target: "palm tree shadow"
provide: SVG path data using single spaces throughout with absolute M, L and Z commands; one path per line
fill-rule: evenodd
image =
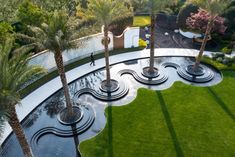
M 184 155 L 181 147 L 177 137 L 176 133 L 174 129 L 173 122 L 172 124 L 171 118 L 166 105 L 163 97 L 160 91 L 157 91 L 157 93 L 160 103 L 161 109 L 165 119 L 166 123 L 172 139 L 172 141 L 174 145 L 176 152 L 177 157 L 184 157 Z
M 207 88 L 210 93 L 214 98 L 217 103 L 224 111 L 235 123 L 235 116 L 232 112 L 223 101 L 217 94 L 215 91 L 214 91 L 209 87 L 207 87 Z
M 74 125 L 75 124 L 71 125 L 71 129 L 73 133 L 73 137 L 72 135 L 74 141 L 76 154 L 76 157 L 81 157 L 81 154 L 78 148 L 76 147 L 78 147 L 80 142 L 79 141 L 78 134 L 76 128 L 76 124 Z
M 112 128 L 113 130 L 112 125 L 112 106 L 108 106 L 108 151 L 109 157 L 113 157 L 113 141 Z

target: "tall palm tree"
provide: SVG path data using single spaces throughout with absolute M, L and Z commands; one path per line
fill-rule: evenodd
M 231 2 L 231 0 L 187 0 L 191 3 L 193 3 L 200 7 L 202 9 L 207 11 L 210 15 L 210 17 L 208 21 L 206 31 L 204 35 L 203 41 L 201 46 L 200 49 L 198 56 L 196 57 L 196 61 L 194 65 L 194 69 L 195 71 L 198 67 L 200 63 L 203 53 L 204 52 L 208 37 L 209 37 L 210 33 L 214 23 L 214 21 L 218 15 L 222 14 L 224 11 L 228 6 Z
M 29 26 L 34 35 L 33 37 L 29 37 L 25 35 L 24 38 L 26 38 L 43 49 L 47 49 L 54 53 L 54 57 L 58 71 L 62 83 L 68 114 L 66 115 L 73 115 L 73 111 L 71 98 L 70 95 L 64 68 L 62 52 L 69 49 L 74 48 L 76 48 L 79 44 L 71 41 L 78 38 L 79 36 L 78 32 L 76 30 L 75 21 L 72 21 L 72 17 L 71 19 L 65 12 L 61 11 L 55 11 L 53 14 L 46 23 L 43 23 L 41 27 L 37 27 Z
M 155 30 L 156 18 L 156 14 L 161 11 L 162 11 L 168 6 L 176 2 L 176 0 L 147 0 L 147 7 L 151 17 L 151 21 L 150 30 L 151 31 L 150 35 L 150 62 L 148 71 L 151 75 L 152 74 L 155 72 L 154 69 L 154 55 L 155 45 L 154 47 L 155 39 Z
M 92 19 L 92 18 L 95 19 L 103 25 L 103 30 L 104 36 L 103 40 L 105 53 L 105 58 L 106 78 L 106 86 L 109 87 L 111 86 L 110 70 L 109 63 L 109 52 L 108 48 L 109 40 L 108 33 L 109 29 L 109 25 L 114 21 L 124 17 L 132 14 L 132 10 L 125 5 L 125 2 L 117 0 L 88 0 L 88 9 L 86 13 L 87 16 Z
M 2 113 L 6 113 L 8 114 L 4 114 L 2 118 L 6 119 L 7 120 L 16 136 L 22 149 L 25 156 L 26 157 L 33 157 L 33 155 L 30 147 L 25 136 L 19 120 L 17 116 L 15 106 L 20 103 L 21 95 L 20 97 L 20 92 L 21 88 L 25 83 L 39 74 L 43 72 L 43 68 L 33 66 L 29 66 L 28 63 L 29 53 L 23 51 L 18 53 L 12 53 L 11 48 L 12 50 L 12 42 L 8 41 L 0 47 L 0 52 L 0 108 Z

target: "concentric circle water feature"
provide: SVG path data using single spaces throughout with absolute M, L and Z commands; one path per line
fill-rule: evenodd
M 158 77 L 160 74 L 159 75 L 158 70 L 155 66 L 153 69 L 153 72 L 151 72 L 149 71 L 150 67 L 144 67 L 142 73 L 142 75 L 146 77 L 146 78 L 150 78 L 150 79 Z
M 111 79 L 110 82 L 110 84 L 108 84 L 107 80 L 103 80 L 101 83 L 100 88 L 100 90 L 107 93 L 111 93 L 117 91 L 119 88 L 119 82 L 117 80 Z
M 220 72 L 211 66 L 204 64 L 200 64 L 206 72 L 204 74 L 196 77 L 198 79 L 193 79 L 192 75 L 186 71 L 186 66 L 194 64 L 194 59 L 187 57 L 160 57 L 155 59 L 155 66 L 158 70 L 159 76 L 155 78 L 149 79 L 145 77 L 141 74 L 143 68 L 149 65 L 149 58 L 132 60 L 117 64 L 111 66 L 111 75 L 119 84 L 119 88 L 110 94 L 100 90 L 101 81 L 105 80 L 105 69 L 96 70 L 84 76 L 69 84 L 69 93 L 77 99 L 82 105 L 79 106 L 83 114 L 83 115 L 76 125 L 65 125 L 60 123 L 57 118 L 61 109 L 65 108 L 64 103 L 65 102 L 62 90 L 59 90 L 42 103 L 23 120 L 22 124 L 27 138 L 30 142 L 33 151 L 36 157 L 73 157 L 77 155 L 77 147 L 81 141 L 83 141 L 97 135 L 105 127 L 106 121 L 104 110 L 109 105 L 124 105 L 130 102 L 136 97 L 137 89 L 142 87 L 157 90 L 163 90 L 169 88 L 176 81 L 181 81 L 187 84 L 199 86 L 209 86 L 217 84 L 223 79 Z M 23 154 L 14 134 L 11 134 L 2 145 L 0 152 L 0 157 L 23 157 Z
M 58 120 L 61 124 L 66 125 L 73 125 L 77 123 L 83 118 L 83 114 L 84 114 L 82 109 L 80 108 L 82 107 L 76 106 L 71 107 L 73 108 L 73 112 L 72 115 L 69 115 L 68 110 L 68 108 L 65 108 L 60 111 L 57 117 Z

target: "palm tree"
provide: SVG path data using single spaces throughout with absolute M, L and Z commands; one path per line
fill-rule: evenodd
M 5 114 L 3 116 L 4 120 L 7 120 L 16 136 L 22 149 L 25 156 L 26 157 L 33 157 L 33 155 L 30 147 L 25 136 L 19 120 L 17 116 L 15 106 L 20 103 L 21 96 L 20 95 L 20 91 L 22 87 L 25 83 L 39 74 L 43 72 L 43 68 L 33 66 L 29 66 L 28 63 L 29 53 L 23 51 L 16 53 L 11 52 L 12 46 L 12 41 L 7 41 L 6 43 L 1 46 L 0 51 L 1 49 L 0 58 L 0 106 L 1 112 Z
M 131 8 L 128 8 L 125 4 L 125 2 L 117 0 L 88 0 L 88 9 L 86 13 L 87 16 L 92 19 L 95 19 L 103 25 L 103 30 L 104 36 L 103 40 L 105 52 L 105 58 L 106 78 L 106 86 L 109 87 L 111 86 L 110 70 L 109 63 L 109 52 L 108 48 L 109 40 L 108 33 L 109 29 L 109 25 L 114 21 L 124 17 L 132 14 Z
M 224 12 L 224 11 L 228 6 L 230 4 L 231 0 L 187 0 L 191 3 L 193 3 L 200 7 L 202 9 L 207 11 L 210 15 L 210 17 L 208 21 L 206 31 L 204 35 L 203 41 L 201 46 L 200 49 L 198 56 L 196 57 L 196 61 L 194 65 L 194 70 L 197 70 L 201 60 L 203 53 L 204 52 L 207 41 L 207 40 L 209 36 L 215 20 L 217 16 Z
M 68 16 L 65 12 L 59 11 L 55 11 L 51 17 L 49 19 L 47 23 L 43 23 L 41 27 L 37 27 L 29 26 L 35 37 L 31 37 L 24 35 L 23 39 L 24 38 L 28 38 L 27 39 L 43 49 L 47 49 L 54 53 L 54 57 L 58 71 L 62 84 L 66 103 L 67 111 L 67 115 L 69 116 L 73 115 L 73 111 L 71 98 L 69 92 L 63 61 L 62 52 L 69 49 L 74 48 L 76 48 L 79 44 L 71 41 L 78 38 L 79 36 L 78 32 L 76 30 L 75 21 L 71 21 L 75 19 L 73 19 L 68 17 Z
M 151 33 L 150 40 L 150 62 L 148 70 L 148 72 L 150 75 L 155 73 L 154 66 L 154 54 L 155 46 L 154 48 L 155 38 L 155 31 L 156 15 L 157 13 L 164 10 L 165 8 L 171 4 L 175 3 L 176 0 L 147 0 L 147 7 L 151 17 L 151 22 L 150 29 Z

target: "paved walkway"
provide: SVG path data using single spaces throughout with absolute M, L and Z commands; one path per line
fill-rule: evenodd
M 16 108 L 17 113 L 20 121 L 21 121 L 36 107 L 51 95 L 61 88 L 62 88 L 62 85 L 59 77 L 57 77 L 43 85 L 27 96 L 21 101 L 21 105 L 18 105 Z M 86 74 L 93 71 L 104 67 L 104 58 L 95 61 L 96 66 L 90 66 L 90 63 L 85 64 L 66 72 L 67 79 L 69 83 Z M 198 54 L 197 50 L 188 49 L 166 48 L 158 48 L 160 49 L 155 49 L 155 56 L 189 56 L 194 57 Z M 116 55 L 110 57 L 110 64 L 113 64 L 133 59 L 149 57 L 149 49 L 144 49 L 146 50 L 137 51 Z M 5 128 L 5 130 L 1 139 L 0 142 L 1 143 L 5 140 L 12 130 L 9 125 L 10 124 L 6 123 Z M 212 52 L 206 52 L 203 54 L 210 56 Z

